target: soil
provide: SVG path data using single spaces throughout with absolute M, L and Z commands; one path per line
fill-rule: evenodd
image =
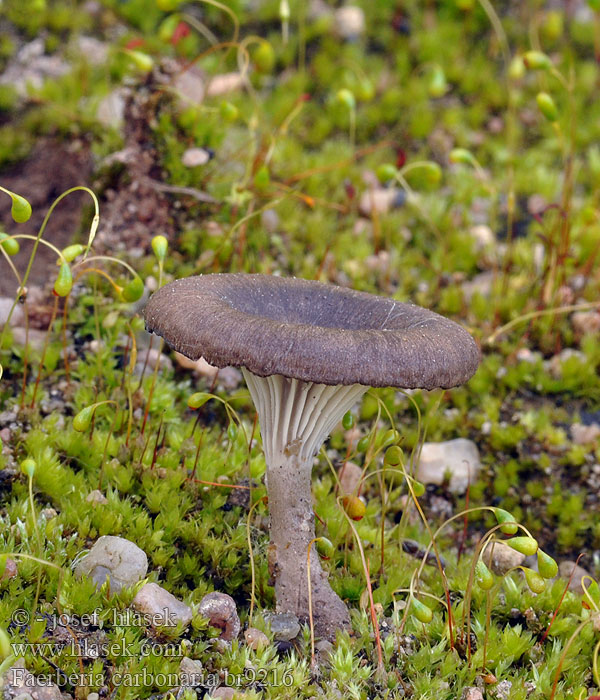
M 37 144 L 28 158 L 0 172 L 0 182 L 2 186 L 27 198 L 32 207 L 32 216 L 28 222 L 18 225 L 10 218 L 11 200 L 4 194 L 0 199 L 0 220 L 3 230 L 8 233 L 37 234 L 50 205 L 62 193 L 73 186 L 84 185 L 89 186 L 92 169 L 92 158 L 88 146 L 81 140 L 66 143 L 53 139 L 44 139 Z M 82 209 L 92 200 L 83 192 L 73 192 L 58 205 L 50 218 L 43 238 L 60 249 L 69 244 L 81 229 Z M 48 247 L 40 246 L 37 253 L 28 282 L 32 285 L 43 287 L 54 283 L 54 279 L 50 279 L 57 256 Z M 12 259 L 18 271 L 23 274 L 26 268 L 33 242 L 20 240 L 21 252 Z M 16 279 L 11 274 L 0 275 L 0 296 L 15 296 L 18 286 Z

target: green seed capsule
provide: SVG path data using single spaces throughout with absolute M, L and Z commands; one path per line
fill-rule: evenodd
M 254 52 L 252 56 L 254 64 L 258 72 L 265 74 L 271 73 L 275 65 L 276 59 L 275 53 L 272 45 L 267 41 L 261 41 L 261 42 Z
M 532 70 L 546 70 L 552 67 L 551 59 L 545 54 L 539 51 L 530 51 L 525 53 L 523 60 L 526 67 Z
M 475 159 L 472 153 L 468 150 L 464 148 L 455 148 L 450 152 L 449 157 L 450 162 L 454 163 L 458 163 L 472 165 L 475 163 Z
M 222 101 L 219 108 L 219 112 L 224 121 L 229 122 L 233 122 L 237 120 L 239 116 L 239 111 L 237 107 L 230 102 L 226 101 Z
M 17 240 L 9 237 L 7 233 L 0 233 L 0 239 L 3 250 L 10 256 L 17 255 L 20 249 L 20 246 Z
M 508 74 L 511 80 L 516 81 L 521 80 L 524 76 L 526 71 L 526 67 L 522 56 L 518 55 L 513 58 L 510 63 L 508 71 Z
M 427 182 L 430 186 L 434 186 L 439 184 L 442 178 L 442 170 L 440 166 L 436 163 L 432 161 L 427 161 L 421 166 L 425 174 Z
M 428 90 L 430 97 L 437 98 L 441 97 L 449 90 L 444 71 L 440 65 L 434 65 L 428 87 Z
M 344 496 L 342 503 L 347 514 L 353 521 L 360 521 L 364 516 L 366 512 L 366 507 L 363 501 L 357 496 Z
M 132 62 L 140 71 L 144 72 L 148 72 L 152 70 L 154 63 L 153 59 L 147 54 L 138 50 L 124 49 L 125 52 Z
M 62 250 L 62 256 L 68 263 L 72 262 L 75 258 L 83 253 L 85 249 L 83 245 L 79 244 L 74 244 L 69 246 L 68 246 Z
M 397 174 L 397 169 L 393 164 L 389 163 L 385 163 L 377 167 L 376 174 L 380 182 L 384 184 L 392 180 L 394 180 Z
M 69 264 L 63 261 L 60 266 L 58 275 L 54 285 L 53 291 L 56 296 L 63 297 L 67 296 L 70 292 L 72 288 L 73 282 L 71 270 Z
M 357 444 L 357 451 L 360 452 L 366 452 L 369 446 L 370 442 L 370 436 L 368 435 L 360 439 Z
M 549 94 L 545 92 L 540 92 L 535 98 L 541 113 L 551 122 L 557 122 L 559 114 L 555 102 Z
M 384 464 L 392 466 L 399 466 L 403 461 L 403 453 L 400 447 L 396 445 L 393 445 L 387 448 L 384 456 Z
M 356 106 L 356 100 L 354 95 L 349 89 L 343 88 L 338 91 L 336 96 L 337 101 L 344 105 L 349 111 L 353 111 Z
M 542 577 L 546 579 L 553 579 L 558 573 L 558 566 L 555 560 L 542 550 L 538 548 L 537 554 L 538 570 Z
M 432 621 L 433 615 L 433 611 L 426 605 L 417 599 L 412 597 L 410 607 L 411 613 L 421 622 L 426 624 Z
M 356 95 L 358 99 L 364 102 L 370 102 L 374 98 L 375 94 L 375 87 L 372 81 L 364 77 L 356 86 Z
M 263 192 L 269 187 L 270 183 L 270 175 L 269 170 L 267 165 L 263 164 L 256 172 L 254 176 L 254 185 L 259 192 Z
M 494 579 L 493 575 L 489 569 L 483 561 L 479 560 L 476 565 L 475 572 L 475 579 L 478 586 L 483 590 L 489 590 L 493 587 L 494 583 Z
M 10 639 L 6 631 L 2 628 L 0 628 L 0 660 L 4 660 L 8 658 L 12 653 L 12 648 L 10 643 Z
M 24 223 L 30 219 L 32 212 L 31 204 L 22 196 L 15 194 L 11 194 L 12 201 L 11 214 L 14 221 L 18 223 Z
M 546 587 L 546 583 L 543 577 L 538 573 L 526 567 L 522 567 L 528 586 L 533 593 L 539 594 L 543 592 Z
M 494 512 L 498 524 L 503 526 L 499 529 L 503 534 L 512 535 L 516 534 L 519 528 L 516 520 L 513 515 L 504 509 L 496 508 Z
M 236 424 L 232 422 L 230 422 L 228 426 L 227 431 L 228 438 L 231 442 L 235 441 L 236 438 L 238 433 L 238 428 Z
M 342 422 L 342 426 L 344 430 L 349 430 L 353 428 L 355 423 L 354 417 L 352 413 L 349 411 L 343 416 Z
M 412 483 L 414 495 L 418 498 L 420 498 L 425 492 L 425 486 L 422 482 L 415 480 L 414 479 Z
M 393 445 L 399 441 L 400 435 L 397 431 L 392 429 L 385 432 L 383 436 L 382 442 L 382 446 Z
M 140 277 L 136 276 L 123 288 L 121 292 L 121 296 L 125 302 L 133 302 L 137 301 L 142 297 L 144 290 L 144 285 Z
M 160 262 L 164 261 L 168 250 L 168 241 L 166 237 L 162 235 L 154 236 L 151 243 L 153 251 L 156 257 Z
M 36 462 L 31 458 L 27 458 L 21 462 L 21 471 L 30 479 L 32 479 L 35 473 L 36 467 Z
M 203 392 L 198 392 L 191 395 L 188 399 L 187 403 L 188 407 L 195 410 L 203 406 L 206 402 L 212 398 L 210 394 Z
M 521 536 L 517 537 L 514 537 L 506 541 L 509 546 L 519 552 L 527 556 L 530 556 L 537 553 L 538 547 L 538 542 L 534 538 L 525 536 Z
M 322 559 L 329 560 L 333 555 L 335 551 L 334 545 L 332 543 L 327 537 L 321 537 L 316 540 L 316 548 L 319 555 Z
M 171 40 L 180 21 L 180 16 L 177 14 L 171 14 L 164 19 L 158 27 L 157 34 L 160 40 L 166 43 Z
M 73 419 L 73 427 L 76 431 L 80 432 L 84 432 L 88 430 L 90 426 L 96 406 L 92 405 L 84 408 L 75 415 Z

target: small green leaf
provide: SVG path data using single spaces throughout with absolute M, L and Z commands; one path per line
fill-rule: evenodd
M 428 87 L 428 90 L 430 97 L 437 98 L 442 97 L 448 90 L 448 85 L 444 71 L 440 65 L 437 64 L 433 67 Z
M 9 636 L 6 631 L 2 628 L 0 628 L 0 659 L 4 660 L 8 658 L 12 653 L 12 649 Z

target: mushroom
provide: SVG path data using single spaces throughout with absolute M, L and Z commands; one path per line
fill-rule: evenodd
M 280 612 L 291 612 L 304 621 L 308 618 L 307 552 L 315 535 L 311 490 L 312 461 L 331 430 L 370 387 L 449 388 L 467 381 L 477 369 L 480 358 L 479 348 L 465 329 L 440 315 L 411 304 L 314 281 L 257 274 L 209 274 L 177 280 L 161 288 L 151 298 L 145 310 L 146 329 L 163 337 L 172 348 L 193 360 L 201 357 L 217 367 L 240 366 L 258 413 L 267 468 L 266 476 L 270 519 L 271 549 L 277 607 Z M 349 626 L 349 610 L 333 590 L 313 550 L 310 569 L 313 614 L 316 633 L 334 639 L 336 629 Z

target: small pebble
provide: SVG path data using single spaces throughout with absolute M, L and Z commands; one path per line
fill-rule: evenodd
M 482 558 L 485 563 L 496 575 L 503 576 L 512 568 L 522 565 L 525 560 L 525 555 L 515 550 L 503 542 L 494 542 L 493 545 L 489 545 L 483 553 Z
M 204 672 L 202 662 L 185 656 L 181 660 L 179 668 L 180 680 L 182 687 L 195 687 L 201 685 L 204 681 Z
M 291 613 L 268 613 L 264 616 L 269 625 L 275 641 L 287 642 L 295 638 L 300 632 L 300 625 L 297 617 Z
M 261 631 L 255 628 L 250 627 L 244 632 L 244 636 L 247 646 L 254 650 L 259 650 L 269 645 L 270 643 L 269 638 Z
M 394 187 L 388 188 L 383 188 L 379 187 L 367 191 L 362 194 L 359 202 L 359 212 L 364 216 L 369 217 L 374 213 L 380 215 L 385 214 L 394 209 L 403 205 L 406 199 L 406 196 L 403 190 Z
M 568 581 L 570 577 L 569 590 L 577 594 L 583 594 L 582 579 L 586 576 L 590 577 L 589 572 L 584 568 L 576 564 L 576 562 L 566 560 L 560 563 L 559 566 L 559 576 Z M 589 579 L 587 579 L 587 583 L 589 586 Z
M 585 425 L 580 423 L 575 423 L 571 425 L 570 432 L 573 443 L 577 445 L 592 445 L 598 442 L 600 438 L 600 425 L 597 423 L 593 423 L 589 425 Z
M 10 558 L 7 558 L 5 564 L 4 571 L 0 577 L 0 581 L 7 580 L 17 577 L 18 571 L 17 566 L 14 560 Z
M 359 466 L 352 462 L 345 462 L 339 470 L 340 491 L 344 494 L 353 494 L 358 493 L 360 483 L 363 475 L 363 471 Z
M 194 148 L 190 148 L 185 151 L 182 156 L 182 164 L 186 167 L 192 168 L 204 165 L 211 160 L 212 154 L 205 149 L 196 147 Z
M 103 505 L 108 503 L 107 498 L 103 495 L 101 491 L 97 489 L 91 491 L 86 498 L 86 502 L 90 503 L 94 505 Z
M 365 32 L 365 18 L 364 11 L 359 6 L 348 5 L 337 9 L 334 13 L 334 30 L 337 36 L 343 39 L 352 40 L 357 38 Z
M 146 576 L 148 565 L 148 561 L 145 552 L 132 542 L 124 538 L 116 536 L 102 536 L 96 542 L 88 554 L 78 561 L 74 571 L 78 577 L 89 576 L 99 589 L 109 578 L 110 589 L 112 593 L 118 592 L 124 587 L 128 587 L 135 584 Z
M 571 321 L 574 330 L 581 335 L 590 334 L 595 334 L 600 332 L 600 313 L 596 311 L 581 311 L 572 314 Z
M 473 687 L 468 687 L 470 688 L 465 688 L 461 696 L 461 700 L 484 700 L 483 694 L 479 688 Z
M 190 623 L 193 615 L 192 609 L 156 583 L 146 583 L 138 592 L 132 602 L 132 607 L 147 617 L 152 627 L 174 627 L 178 625 L 185 627 Z
M 417 467 L 416 477 L 424 483 L 441 484 L 445 481 L 447 472 L 450 476 L 449 488 L 452 493 L 464 493 L 470 483 L 475 482 L 482 467 L 477 446 L 473 441 L 463 438 L 437 443 L 423 443 Z

